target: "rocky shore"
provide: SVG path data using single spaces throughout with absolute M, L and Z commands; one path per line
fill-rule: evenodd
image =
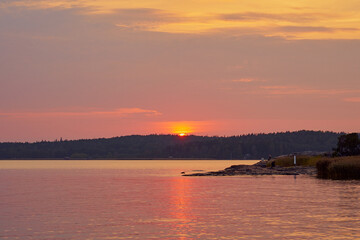
M 316 168 L 314 167 L 297 166 L 291 167 L 282 167 L 276 166 L 271 168 L 266 166 L 266 161 L 261 161 L 253 165 L 234 165 L 230 167 L 223 170 L 211 172 L 199 173 L 194 173 L 188 174 L 184 173 L 183 176 L 224 176 L 247 175 L 254 175 L 252 176 L 261 175 L 316 175 Z

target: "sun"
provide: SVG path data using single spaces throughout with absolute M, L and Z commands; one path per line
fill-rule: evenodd
M 169 134 L 183 138 L 189 136 L 193 135 L 198 131 L 196 131 L 199 125 L 199 123 L 198 122 L 190 121 L 171 121 L 169 122 L 160 122 L 162 126 L 160 127 L 162 128 Z

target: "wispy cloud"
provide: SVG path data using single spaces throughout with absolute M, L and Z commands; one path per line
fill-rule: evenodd
M 104 18 L 108 18 L 111 22 L 116 22 L 115 26 L 122 28 L 140 31 L 155 31 L 159 25 L 171 23 L 175 23 L 191 21 L 185 17 L 181 16 L 177 14 L 166 11 L 160 9 L 146 8 L 139 8 L 135 9 L 116 9 L 110 14 L 107 13 L 99 14 L 93 17 Z
M 360 97 L 353 97 L 352 98 L 348 98 L 342 99 L 346 102 L 353 102 L 360 103 Z
M 62 1 L 55 0 L 51 1 L 47 0 L 37 0 L 27 1 L 19 0 L 16 0 L 12 1 L 7 1 L 4 3 L 0 3 L 0 8 L 19 7 L 25 7 L 31 9 L 52 9 L 50 8 L 58 9 L 62 9 L 77 8 L 82 7 L 85 5 L 80 2 L 76 1 L 72 1 L 60 0 Z
M 272 21 L 293 22 L 297 23 L 310 22 L 317 20 L 322 19 L 329 17 L 329 14 L 315 13 L 275 13 L 255 12 L 240 12 L 238 13 L 222 14 L 218 16 L 219 18 L 220 19 L 228 21 L 240 21 L 244 22 L 249 21 Z
M 249 78 L 244 78 L 232 79 L 231 82 L 238 83 L 264 83 L 268 81 L 265 79 L 255 78 L 251 78 L 251 77 Z
M 55 111 L 41 112 L 0 112 L 0 116 L 6 117 L 33 118 L 42 117 L 46 118 L 53 117 L 116 117 L 120 118 L 127 117 L 133 115 L 139 115 L 147 117 L 161 115 L 161 113 L 155 110 L 150 110 L 138 108 L 120 108 L 115 110 L 107 111 L 83 111 L 73 112 L 69 111 L 69 112 L 64 111 L 60 112 Z
M 261 89 L 265 90 L 265 93 L 273 95 L 309 95 L 313 94 L 326 95 L 336 95 L 354 93 L 360 93 L 360 90 L 354 89 L 323 89 L 307 88 L 296 86 L 276 85 L 278 86 L 260 86 Z
M 136 1 L 129 3 L 125 1 L 106 1 L 84 0 L 79 1 L 61 0 L 35 0 L 29 1 L 19 0 L 0 2 L 0 9 L 21 8 L 19 9 L 54 11 L 71 9 L 73 14 L 81 15 L 90 19 L 108 24 L 120 30 L 126 30 L 146 32 L 157 32 L 175 34 L 224 34 L 236 36 L 252 35 L 275 36 L 290 39 L 359 39 L 359 21 L 346 12 L 340 13 L 325 9 L 318 10 L 303 8 L 291 8 L 283 6 L 278 9 L 282 12 L 267 12 L 270 3 L 259 4 L 258 7 L 244 7 L 248 4 L 224 3 L 219 0 L 218 4 L 226 5 L 226 8 L 218 8 L 216 4 L 210 4 L 194 3 L 198 7 L 189 11 L 181 2 L 175 2 L 170 4 L 165 1 Z M 247 0 L 250 4 L 254 5 L 253 1 Z
M 346 31 L 359 31 L 359 29 L 357 28 L 338 28 L 332 27 L 334 28 L 329 27 L 317 26 L 280 26 L 282 27 L 278 27 L 274 28 L 274 30 L 284 32 L 298 33 L 302 33 L 321 32 L 327 32 Z
M 233 82 L 248 83 L 256 81 L 256 79 L 250 78 L 239 78 L 241 79 L 236 79 L 230 80 Z

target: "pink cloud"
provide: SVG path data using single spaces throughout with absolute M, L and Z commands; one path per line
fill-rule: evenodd
M 253 82 L 256 80 L 252 78 L 242 78 L 240 79 L 235 79 L 231 81 L 234 82 L 239 82 L 246 83 Z
M 29 118 L 46 117 L 116 117 L 121 118 L 126 117 L 130 115 L 140 115 L 148 117 L 154 116 L 161 115 L 161 113 L 155 110 L 150 110 L 138 108 L 120 108 L 115 110 L 105 111 L 94 111 L 72 112 L 0 112 L 0 116 L 3 116 L 19 118 L 26 118 L 31 117 Z
M 278 86 L 260 86 L 260 88 L 265 90 L 267 94 L 276 95 L 309 95 L 313 94 L 326 95 L 335 95 L 353 93 L 359 93 L 360 91 L 360 90 L 340 89 L 325 89 L 305 88 L 296 86 L 292 86 L 280 85 Z
M 360 102 L 360 97 L 355 97 L 351 98 L 348 98 L 342 99 L 346 102 Z

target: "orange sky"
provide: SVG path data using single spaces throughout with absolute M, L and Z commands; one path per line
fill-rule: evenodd
M 229 0 L 167 1 L 163 0 L 111 1 L 80 0 L 76 1 L 39 0 L 21 1 L 0 2 L 0 141 L 25 141 L 106 137 L 132 134 L 181 133 L 205 135 L 225 135 L 307 129 L 341 131 L 359 131 L 360 110 L 360 2 L 356 0 L 334 1 L 315 0 L 287 1 L 241 1 Z

